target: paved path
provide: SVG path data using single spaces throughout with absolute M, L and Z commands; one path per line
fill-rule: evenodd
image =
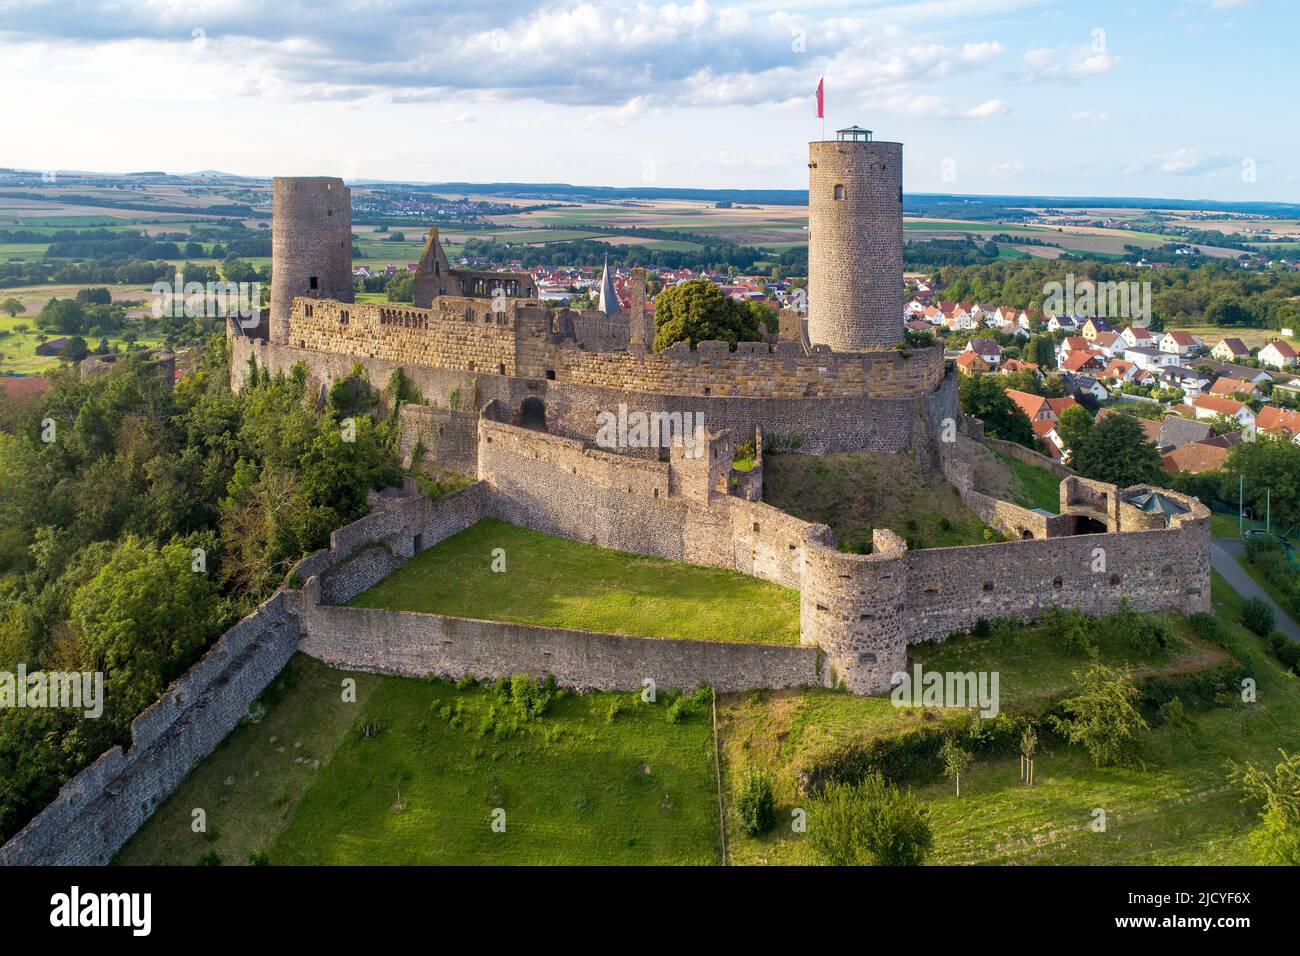
M 1221 574 L 1230 585 L 1243 597 L 1258 597 L 1264 599 L 1274 610 L 1277 628 L 1293 640 L 1300 641 L 1300 626 L 1246 571 L 1238 562 L 1238 558 L 1244 555 L 1244 542 L 1238 538 L 1214 539 L 1211 546 L 1211 561 L 1213 569 Z

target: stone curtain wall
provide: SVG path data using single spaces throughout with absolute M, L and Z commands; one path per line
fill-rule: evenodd
M 1074 470 L 1064 464 L 1017 443 L 991 438 L 984 438 L 983 442 L 990 447 L 1006 455 L 1017 459 L 1025 463 L 1041 468 L 1062 479 L 1074 475 Z
M 702 342 L 693 350 L 684 342 L 662 352 L 584 349 L 581 345 L 627 344 L 627 322 L 581 313 L 550 314 L 546 309 L 511 300 L 505 312 L 494 312 L 488 300 L 442 297 L 429 309 L 387 303 L 344 303 L 300 297 L 294 300 L 288 326 L 288 344 L 300 349 L 382 359 L 406 365 L 541 378 L 552 372 L 556 381 L 629 390 L 701 396 L 917 398 L 934 390 L 945 375 L 941 348 L 903 350 L 889 349 L 847 356 L 820 349 L 806 355 L 799 343 L 741 343 L 734 353 L 723 342 Z
M 299 630 L 290 595 L 282 590 L 225 633 L 200 660 L 166 690 L 161 699 L 132 722 L 132 746 L 126 752 L 115 746 L 61 788 L 58 797 L 0 849 L 0 865 L 105 865 L 161 803 L 226 736 L 298 648 Z
M 408 403 L 400 408 L 399 451 L 404 467 L 421 466 L 434 473 L 444 470 L 454 471 L 467 476 L 475 476 L 477 468 L 477 414 Z M 423 448 L 424 455 L 419 463 L 412 460 L 418 445 Z
M 748 435 L 761 426 L 768 436 L 798 437 L 803 452 L 816 453 L 863 450 L 897 452 L 915 449 L 919 437 L 929 445 L 938 439 L 944 418 L 956 416 L 956 390 L 951 375 L 942 379 L 934 392 L 920 397 L 891 399 L 864 397 L 753 398 L 713 395 L 681 395 L 495 375 L 406 364 L 391 359 L 300 349 L 237 337 L 232 339 L 232 387 L 237 391 L 245 385 L 250 358 L 262 369 L 284 373 L 301 361 L 309 370 L 309 383 L 314 395 L 323 396 L 331 383 L 347 377 L 356 363 L 366 368 L 372 382 L 384 386 L 396 369 L 401 368 L 428 402 L 447 407 L 457 400 L 461 410 L 476 411 L 493 398 L 516 410 L 526 398 L 539 397 L 546 403 L 548 429 L 575 437 L 594 439 L 597 413 L 626 404 L 630 410 L 688 412 L 701 416 L 711 431 L 731 430 L 738 435 Z M 477 405 L 469 407 L 472 395 L 477 395 Z
M 372 513 L 331 533 L 330 547 L 306 557 L 295 566 L 291 575 L 301 587 L 313 578 L 317 580 L 321 599 L 330 604 L 343 604 L 380 581 L 413 555 L 469 527 L 483 516 L 486 487 L 480 482 L 433 502 L 413 489 L 407 497 L 388 498 L 371 493 Z
M 635 690 L 648 678 L 660 689 L 690 690 L 705 682 L 722 691 L 821 685 L 816 648 L 634 637 L 407 612 L 323 606 L 304 609 L 305 635 L 301 650 L 335 667 L 420 677 L 432 674 L 452 678 L 468 675 L 487 680 L 527 671 L 539 679 L 552 673 L 559 684 L 581 690 Z

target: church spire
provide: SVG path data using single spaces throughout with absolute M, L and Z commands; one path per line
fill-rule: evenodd
M 609 316 L 620 313 L 618 299 L 615 293 L 613 281 L 608 262 L 608 253 L 604 261 L 603 274 L 600 287 L 598 310 Z

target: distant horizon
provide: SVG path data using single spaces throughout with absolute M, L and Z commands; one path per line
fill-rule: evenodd
M 633 198 L 643 195 L 695 192 L 706 195 L 729 194 L 772 194 L 807 195 L 807 187 L 734 187 L 618 185 L 550 181 L 498 180 L 466 181 L 429 181 L 410 179 L 342 179 L 350 187 L 411 187 L 465 191 L 459 187 L 486 188 L 508 195 L 504 190 L 515 188 L 535 190 L 550 188 L 616 192 L 627 194 L 618 198 Z M 944 198 L 1005 201 L 1028 205 L 1032 201 L 1090 202 L 1104 208 L 1113 208 L 1125 203 L 1176 203 L 1192 208 L 1218 208 L 1232 212 L 1234 207 L 1286 206 L 1300 216 L 1300 200 L 1258 199 L 1228 200 L 1181 196 L 1038 193 L 967 193 L 951 191 L 912 191 L 904 189 L 903 198 Z M 0 165 L 0 171 L 38 175 L 44 172 L 81 177 L 123 178 L 156 175 L 186 179 L 219 177 L 269 183 L 282 174 L 247 174 L 215 169 L 177 172 L 161 169 L 144 169 L 121 172 L 85 169 L 64 169 L 42 170 Z M 309 174 L 301 175 L 332 175 L 328 173 Z

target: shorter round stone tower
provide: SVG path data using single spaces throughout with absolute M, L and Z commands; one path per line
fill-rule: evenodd
M 272 255 L 272 283 L 269 338 L 272 343 L 289 344 L 289 320 L 293 296 L 308 296 L 353 302 L 350 190 L 341 179 L 332 177 L 276 177 L 273 182 Z
M 902 143 L 874 141 L 870 130 L 853 127 L 837 132 L 837 139 L 809 143 L 809 201 L 808 334 L 811 345 L 825 344 L 835 351 L 854 352 L 892 347 L 903 339 Z

